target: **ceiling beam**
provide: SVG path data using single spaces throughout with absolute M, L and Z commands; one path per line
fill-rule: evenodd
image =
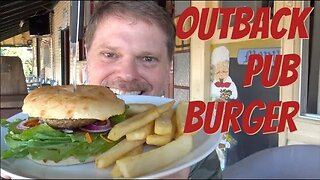
M 19 24 L 20 22 L 18 21 L 14 21 L 16 22 L 11 22 L 4 25 L 2 25 L 0 26 L 4 28 L 0 28 L 0 32 L 2 32 L 9 29 L 14 30 L 18 29 L 20 28 Z M 25 27 L 24 26 L 29 24 L 29 22 L 25 22 L 23 26 L 21 27 Z
M 13 18 L 8 18 L 4 20 L 0 21 L 0 26 L 3 27 L 8 23 L 15 21 L 18 21 L 20 23 L 21 20 L 24 20 L 26 22 L 29 18 L 33 17 L 34 13 L 34 11 L 25 11 L 22 16 L 18 16 L 18 15 L 11 17 Z M 45 12 L 43 8 L 42 10 L 38 11 L 41 12 Z
M 28 29 L 21 29 L 20 31 L 12 32 L 13 31 L 4 33 L 3 34 L 1 37 L 1 41 L 5 39 L 7 39 L 11 37 L 13 37 L 17 35 L 21 34 L 28 31 Z
M 39 15 L 41 11 L 44 12 L 42 11 L 47 11 L 47 9 L 42 7 L 43 6 L 36 6 L 29 8 L 23 11 L 21 11 L 9 14 L 10 15 L 0 16 L 0 19 L 2 19 L 2 21 L 8 19 L 12 19 L 10 18 L 15 17 L 21 14 L 21 16 L 23 16 L 24 17 L 27 12 L 30 15 L 28 16 L 33 15 Z
M 2 11 L 1 16 L 6 16 L 17 13 L 18 12 L 25 11 L 23 10 L 29 9 L 35 7 L 41 7 L 41 5 L 50 4 L 52 3 L 49 1 L 33 1 L 35 2 L 29 1 L 31 2 L 26 2 L 22 5 L 21 6 L 17 6 L 14 8 L 2 8 Z
M 8 39 L 17 35 L 28 31 L 28 28 L 24 28 L 19 31 L 12 31 L 4 33 L 1 33 L 0 40 L 1 41 Z
M 21 31 L 19 30 L 27 28 L 29 31 L 29 25 L 27 24 L 25 25 L 21 28 L 18 28 L 14 26 L 10 26 L 4 29 L 1 29 L 0 33 L 2 34 L 3 33 L 8 32 Z
M 32 1 L 22 0 L 12 1 L 0 0 L 0 41 L 2 41 L 9 38 L 17 35 L 27 31 L 29 30 L 29 23 L 28 19 L 33 16 L 38 15 L 42 15 L 45 13 L 52 11 L 52 10 L 57 3 L 59 1 L 53 0 L 55 1 L 38 0 Z M 21 29 L 19 25 L 21 20 L 25 20 L 24 24 Z
M 7 8 L 19 6 L 19 4 L 24 4 L 27 2 L 21 1 L 12 1 L 14 2 L 10 1 L 2 1 L 1 8 L 2 11 L 4 9 L 2 8 Z
M 24 18 L 18 16 L 10 19 L 8 19 L 4 21 L 0 21 L 0 27 L 4 27 L 7 23 L 14 22 L 19 22 L 19 24 L 21 20 L 24 20 L 26 23 L 26 20 L 30 18 L 32 16 L 27 16 Z

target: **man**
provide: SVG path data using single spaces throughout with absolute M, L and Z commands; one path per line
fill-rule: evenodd
M 118 94 L 164 95 L 163 88 L 167 85 L 170 66 L 174 49 L 175 30 L 170 17 L 166 15 L 163 10 L 147 2 L 101 2 L 106 6 L 101 8 L 97 7 L 96 11 L 88 25 L 86 37 L 85 37 L 87 53 L 87 59 L 88 83 L 106 86 Z M 109 6 L 111 8 L 105 9 Z
M 164 95 L 164 90 L 168 82 L 170 66 L 173 57 L 175 41 L 175 28 L 171 18 L 164 9 L 163 9 L 154 2 L 142 1 L 107 1 L 98 3 L 87 27 L 85 37 L 85 45 L 87 53 L 87 68 L 86 66 L 88 84 L 101 85 L 108 87 L 117 94 L 127 94 L 150 95 L 159 96 Z M 187 168 L 169 177 L 170 178 L 188 178 L 190 170 Z M 198 168 L 191 168 L 191 173 L 195 174 L 202 168 L 200 163 L 194 166 Z M 218 171 L 208 166 L 210 173 L 209 177 Z M 191 176 L 197 178 L 206 178 L 206 176 Z M 215 164 L 219 164 L 218 158 L 215 158 Z M 216 157 L 215 151 L 212 156 Z M 206 164 L 209 160 L 201 163 Z M 204 171 L 209 171 L 203 168 Z

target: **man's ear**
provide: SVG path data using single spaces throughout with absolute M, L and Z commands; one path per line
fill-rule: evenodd
M 87 60 L 87 56 L 88 52 L 87 53 L 88 49 L 87 51 L 87 46 L 88 45 L 84 44 L 85 56 Z
M 169 71 L 170 71 L 172 67 L 173 70 L 173 67 L 174 55 L 172 55 L 170 60 L 169 61 Z

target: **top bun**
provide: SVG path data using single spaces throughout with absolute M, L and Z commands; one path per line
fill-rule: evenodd
M 33 90 L 28 94 L 24 100 L 24 104 L 21 110 L 26 113 L 31 117 L 38 117 L 48 119 L 90 119 L 105 120 L 112 116 L 117 115 L 124 113 L 125 109 L 125 102 L 117 97 L 109 88 L 101 86 L 91 85 L 77 85 L 76 91 L 73 92 L 73 85 L 64 85 L 62 86 L 47 86 L 39 88 Z

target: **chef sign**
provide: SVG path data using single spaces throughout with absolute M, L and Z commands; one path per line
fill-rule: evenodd
M 211 74 L 210 81 L 211 79 L 210 100 L 213 101 L 224 101 L 236 100 L 238 96 L 237 88 L 235 83 L 234 83 L 229 75 L 229 50 L 224 46 L 219 46 L 212 51 L 211 58 Z M 235 144 L 236 141 L 228 134 L 224 134 L 220 143 L 219 144 L 219 148 L 216 148 L 217 153 L 221 163 L 220 164 L 222 169 L 224 170 L 226 157 L 225 153 L 225 149 L 231 147 L 231 144 Z
M 229 53 L 228 49 L 224 46 L 221 46 L 216 48 L 212 51 L 211 60 L 211 84 L 210 99 L 213 101 L 228 101 L 232 99 L 237 99 L 238 95 L 237 88 L 235 84 L 229 75 Z

